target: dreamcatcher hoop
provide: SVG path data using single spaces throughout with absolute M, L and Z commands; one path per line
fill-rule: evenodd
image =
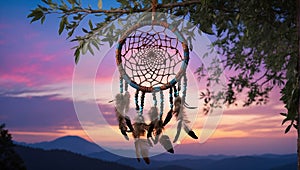
M 162 91 L 174 86 L 181 78 L 185 73 L 189 60 L 189 51 L 187 43 L 180 32 L 174 27 L 166 22 L 164 21 L 158 21 L 154 20 L 152 21 L 144 21 L 139 23 L 135 25 L 125 32 L 123 36 L 120 39 L 117 45 L 116 54 L 116 61 L 117 65 L 120 75 L 126 82 L 128 84 L 132 87 L 140 91 L 147 93 Z M 178 41 L 182 42 L 183 54 L 184 58 L 183 58 L 180 70 L 177 73 L 173 79 L 168 82 L 164 83 L 160 86 L 144 86 L 130 79 L 128 75 L 124 69 L 122 63 L 122 48 L 123 46 L 126 42 L 126 38 L 134 31 L 144 26 L 150 26 L 148 25 L 157 26 L 161 26 L 172 31 L 177 37 Z

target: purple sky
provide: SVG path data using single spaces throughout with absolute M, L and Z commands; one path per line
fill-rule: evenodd
M 25 18 L 34 7 L 40 2 L 38 0 L 28 1 L 23 1 L 11 0 L 11 1 L 0 1 L 0 108 L 0 123 L 4 122 L 12 134 L 14 139 L 18 141 L 35 142 L 50 140 L 66 135 L 77 135 L 89 139 L 81 126 L 74 109 L 72 98 L 72 87 L 73 73 L 75 65 L 74 63 L 73 52 L 70 48 L 75 45 L 65 40 L 65 34 L 58 36 L 58 19 L 54 16 L 48 17 L 43 25 L 36 23 L 30 24 L 30 19 Z M 178 153 L 209 154 L 237 154 L 241 155 L 267 153 L 296 153 L 296 132 L 293 128 L 289 134 L 284 134 L 284 126 L 281 126 L 282 117 L 278 114 L 285 111 L 282 104 L 279 100 L 280 96 L 279 89 L 275 89 L 272 93 L 269 103 L 263 106 L 252 106 L 247 108 L 237 107 L 225 108 L 222 120 L 213 136 L 203 144 L 191 140 L 186 138 L 181 141 L 181 145 L 177 145 Z M 106 71 L 99 72 L 97 78 L 97 83 L 101 83 L 102 87 L 111 84 L 112 76 L 111 69 Z M 100 100 L 100 108 L 104 111 L 109 113 L 113 111 L 113 106 L 104 101 Z M 114 118 L 114 113 L 105 115 L 105 117 L 111 125 L 115 125 Z M 115 65 L 106 59 L 101 65 L 103 70 L 104 65 L 111 68 Z M 111 7 L 110 1 L 103 1 L 104 7 Z M 109 96 L 103 97 L 106 101 Z M 97 56 L 91 56 L 91 60 L 94 58 Z M 200 124 L 194 126 L 200 128 Z

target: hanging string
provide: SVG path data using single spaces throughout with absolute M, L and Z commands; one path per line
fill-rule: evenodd
M 160 91 L 160 114 L 158 118 L 158 120 L 160 120 L 163 114 L 164 106 L 164 96 L 163 91 Z
M 151 7 L 152 5 L 152 21 L 156 19 L 155 17 L 156 9 L 156 8 L 158 4 L 157 0 L 152 0 Z

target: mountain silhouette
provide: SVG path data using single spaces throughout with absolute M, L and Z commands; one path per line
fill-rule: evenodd
M 26 145 L 24 146 L 29 146 L 35 148 L 39 148 L 47 150 L 56 149 L 60 149 L 70 151 L 75 153 L 79 153 L 84 155 L 95 152 L 100 152 L 104 151 L 101 147 L 94 143 L 88 141 L 80 137 L 76 136 L 66 136 L 55 139 L 54 141 L 44 142 L 29 144 L 25 144 Z M 25 143 L 19 143 L 23 145 Z
M 24 146 L 15 146 L 15 151 L 21 156 L 25 163 L 26 168 L 29 170 L 86 170 L 104 169 L 123 170 L 130 170 L 135 169 L 129 166 L 121 165 L 116 163 L 103 161 L 102 160 L 90 158 L 85 156 L 68 151 L 62 150 L 45 150 L 36 148 L 32 148 Z
M 246 170 L 271 170 L 269 169 L 278 170 L 297 170 L 297 158 L 296 154 L 282 155 L 270 154 L 246 156 L 211 155 L 204 156 L 173 154 L 165 153 L 152 157 L 150 165 L 148 165 L 143 162 L 139 162 L 134 158 L 126 158 L 109 152 L 97 145 L 82 138 L 75 136 L 66 136 L 54 140 L 49 142 L 42 142 L 33 144 L 29 144 L 19 143 L 20 144 L 32 147 L 46 149 L 46 150 L 57 149 L 61 149 L 70 151 L 75 153 L 79 153 L 96 160 L 108 161 L 112 163 L 116 163 L 120 165 L 123 165 L 145 170 L 156 169 L 171 170 L 182 169 L 199 170 L 197 169 L 206 170 L 213 170 L 226 169 L 237 170 L 241 169 Z M 49 152 L 59 152 L 55 150 Z M 131 152 L 130 150 L 125 152 Z M 55 158 L 49 158 L 50 160 Z

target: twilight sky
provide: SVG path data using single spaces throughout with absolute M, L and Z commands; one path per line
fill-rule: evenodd
M 65 40 L 65 32 L 62 36 L 58 36 L 58 21 L 57 16 L 49 16 L 43 25 L 36 23 L 30 24 L 30 20 L 26 18 L 30 10 L 36 7 L 38 0 L 24 1 L 12 0 L 0 2 L 0 123 L 4 123 L 13 135 L 14 140 L 26 142 L 37 142 L 50 140 L 67 135 L 77 135 L 90 140 L 96 140 L 98 144 L 109 145 L 116 147 L 130 147 L 118 132 L 113 111 L 113 106 L 107 102 L 113 98 L 115 81 L 115 66 L 114 59 L 105 58 L 96 71 L 96 96 L 99 107 L 109 125 L 99 124 L 89 124 L 82 128 L 81 124 L 83 120 L 79 117 L 79 121 L 73 105 L 72 88 L 72 82 L 77 83 L 76 88 L 81 90 L 79 103 L 86 104 L 91 100 L 88 95 L 90 86 L 88 77 L 96 70 L 88 70 L 97 66 L 97 55 L 93 56 L 88 55 L 83 57 L 79 64 L 75 67 L 73 56 L 73 52 L 70 48 L 75 45 Z M 218 127 L 212 136 L 204 143 L 192 140 L 187 137 L 181 140 L 177 146 L 177 153 L 208 154 L 234 154 L 243 155 L 250 154 L 273 153 L 283 154 L 296 152 L 296 132 L 293 128 L 290 133 L 284 134 L 285 126 L 281 126 L 282 117 L 278 114 L 285 111 L 283 105 L 279 100 L 280 96 L 279 89 L 275 88 L 270 95 L 270 100 L 267 105 L 242 108 L 241 106 L 224 108 L 223 116 Z M 199 112 L 193 127 L 199 134 L 203 124 L 204 115 Z M 113 6 L 110 1 L 103 1 L 104 9 Z M 106 128 L 110 128 L 116 133 L 112 134 L 106 132 Z M 86 70 L 73 75 L 75 69 Z M 91 113 L 91 118 L 97 119 L 99 115 Z M 114 49 L 106 51 L 108 55 L 113 54 Z M 92 0 L 92 5 L 96 4 L 98 0 Z M 191 80 L 192 85 L 199 82 Z M 89 131 L 90 138 L 84 130 Z M 176 123 L 173 119 L 170 126 Z M 196 68 L 191 67 L 191 73 Z M 101 134 L 98 139 L 96 133 Z M 87 109 L 87 113 L 92 112 Z

